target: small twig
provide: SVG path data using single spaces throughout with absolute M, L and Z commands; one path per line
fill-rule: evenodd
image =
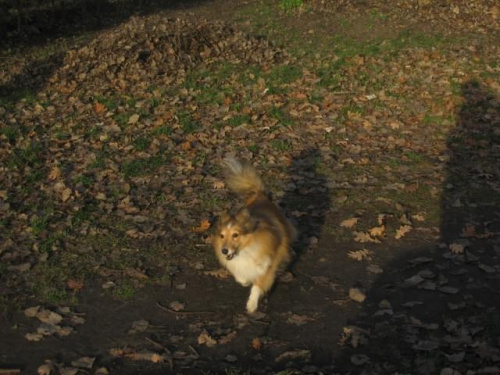
M 144 338 L 156 347 L 162 350 L 167 354 L 168 354 L 169 358 L 167 358 L 167 360 L 170 366 L 170 369 L 173 370 L 173 364 L 172 355 L 170 351 L 165 347 L 159 343 L 147 337 Z
M 269 325 L 272 323 L 260 320 L 252 319 L 250 321 L 253 323 L 264 325 Z
M 478 23 L 477 19 L 475 15 L 473 15 L 472 10 L 469 5 L 467 1 L 463 1 L 463 2 L 468 9 L 472 16 L 473 21 L 474 21 L 476 27 L 478 24 Z
M 330 94 L 335 95 L 339 95 L 352 94 L 355 92 L 351 91 L 339 91 L 335 92 L 330 92 Z
M 198 359 L 199 357 L 199 353 L 190 345 L 188 345 L 189 347 L 193 352 L 196 356 Z
M 145 337 L 145 339 L 156 347 L 163 350 L 164 351 L 169 355 L 172 355 L 170 351 L 165 347 L 161 344 L 155 341 L 148 337 Z
M 176 311 L 163 306 L 159 303 L 157 303 L 157 306 L 161 309 L 170 313 L 180 315 L 188 315 L 207 314 L 215 314 L 215 312 L 211 311 Z

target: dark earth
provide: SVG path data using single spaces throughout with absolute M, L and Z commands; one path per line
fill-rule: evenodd
M 500 374 L 500 124 L 499 5 L 497 1 L 312 1 L 182 1 L 102 2 L 74 0 L 41 5 L 1 1 L 0 96 L 0 374 L 434 374 L 447 375 Z M 271 194 L 300 232 L 292 262 L 254 315 L 244 313 L 248 292 L 220 269 L 206 239 L 218 214 L 241 203 L 225 189 L 219 161 L 228 153 L 250 162 L 261 172 Z

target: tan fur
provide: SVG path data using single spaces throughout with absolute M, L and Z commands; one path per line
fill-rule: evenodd
M 212 239 L 212 243 L 217 257 L 222 265 L 232 273 L 238 283 L 244 286 L 252 285 L 251 293 L 247 303 L 247 311 L 251 313 L 257 310 L 259 300 L 263 294 L 269 291 L 275 281 L 276 275 L 280 268 L 290 260 L 290 246 L 296 235 L 295 229 L 274 204 L 268 199 L 263 182 L 255 169 L 249 165 L 243 165 L 233 158 L 229 158 L 224 160 L 227 186 L 235 193 L 244 198 L 246 204 L 234 215 L 226 213 L 220 219 Z

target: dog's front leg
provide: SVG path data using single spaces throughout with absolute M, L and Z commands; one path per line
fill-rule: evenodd
M 251 289 L 251 290 L 249 298 L 247 302 L 246 309 L 248 313 L 254 313 L 257 309 L 260 298 L 262 294 L 262 290 L 257 285 L 253 285 Z
M 245 287 L 249 286 L 252 283 L 249 280 L 241 278 L 234 276 L 236 281 L 236 282 Z

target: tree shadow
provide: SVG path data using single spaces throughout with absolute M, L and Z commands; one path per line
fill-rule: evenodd
M 76 36 L 120 24 L 133 15 L 144 15 L 156 13 L 165 10 L 178 10 L 187 9 L 211 0 L 124 0 L 120 1 L 104 0 L 79 0 L 63 1 L 53 0 L 49 2 L 39 2 L 35 5 L 33 1 L 7 2 L 0 3 L 0 46 L 14 46 L 20 43 L 25 47 L 41 44 L 55 38 Z
M 211 0 L 196 0 L 186 1 L 176 0 L 168 1 L 150 0 L 134 1 L 130 0 L 120 1 L 75 0 L 70 2 L 54 1 L 49 4 L 34 5 L 30 2 L 6 3 L 0 4 L 4 9 L 3 15 L 0 19 L 0 47 L 6 51 L 10 48 L 18 49 L 22 48 L 30 54 L 31 47 L 52 43 L 49 51 L 36 52 L 43 53 L 46 57 L 39 58 L 35 56 L 30 57 L 20 73 L 14 75 L 7 81 L 0 85 L 0 105 L 12 105 L 23 99 L 28 100 L 35 99 L 38 92 L 42 89 L 53 72 L 62 65 L 64 55 L 68 47 L 67 42 L 52 42 L 56 38 L 74 38 L 125 22 L 132 15 L 147 15 L 166 10 L 184 10 Z M 22 24 L 24 32 L 14 30 L 22 26 L 18 16 L 23 18 L 26 24 Z M 21 12 L 15 11 L 17 7 L 22 7 Z
M 397 249 L 400 256 L 384 266 L 384 273 L 370 286 L 362 313 L 350 320 L 351 334 L 335 362 L 336 369 L 352 373 L 374 374 L 402 372 L 416 374 L 439 374 L 445 368 L 463 373 L 497 366 L 500 358 L 500 320 L 499 316 L 500 302 L 500 218 L 498 209 L 500 201 L 500 104 L 497 98 L 474 80 L 462 85 L 463 104 L 457 111 L 457 125 L 447 138 L 448 153 L 441 199 L 441 222 L 438 242 L 416 240 L 424 245 Z

